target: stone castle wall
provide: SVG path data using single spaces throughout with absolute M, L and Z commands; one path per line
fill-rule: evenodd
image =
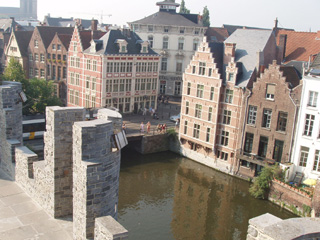
M 21 84 L 17 82 L 8 82 L 4 81 L 2 86 L 0 84 L 0 168 L 13 180 L 15 176 L 15 154 L 14 156 L 15 147 L 22 145 L 22 105 L 21 100 L 19 94 L 22 90 L 21 89 Z

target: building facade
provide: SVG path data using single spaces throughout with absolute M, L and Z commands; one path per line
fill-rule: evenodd
M 174 1 L 165 0 L 165 1 L 156 3 L 159 7 L 159 12 L 156 13 L 142 19 L 129 23 L 131 29 L 139 35 L 143 40 L 147 40 L 150 44 L 151 48 L 162 56 L 159 80 L 159 94 L 182 96 L 182 74 L 189 63 L 192 57 L 203 37 L 205 33 L 206 28 L 202 26 L 201 16 L 196 14 L 180 14 L 176 12 L 176 8 L 180 6 Z
M 102 37 L 92 40 L 89 47 L 82 47 L 82 35 L 76 27 L 69 48 L 69 56 L 68 60 L 69 64 L 68 79 L 68 106 L 82 106 L 88 108 L 113 107 L 124 113 L 129 112 L 137 112 L 141 109 L 145 108 L 156 108 L 157 86 L 159 75 L 159 66 L 160 56 L 149 47 L 149 43 L 140 39 L 138 35 L 128 29 L 121 30 L 117 29 L 111 30 Z
M 257 79 L 253 84 L 252 88 L 247 90 L 246 94 L 245 114 L 242 115 L 241 124 L 242 128 L 238 137 L 239 143 L 239 148 L 237 152 L 237 161 L 235 170 L 235 174 L 251 178 L 257 175 L 260 171 L 262 167 L 268 164 L 283 163 L 289 163 L 291 158 L 291 153 L 293 149 L 293 139 L 299 108 L 302 85 L 296 70 L 292 67 L 281 67 L 274 61 Z
M 251 87 L 261 69 L 263 70 L 265 65 L 271 63 L 276 54 L 276 45 L 273 31 L 238 29 L 232 35 L 222 43 L 208 43 L 205 37 L 183 75 L 184 83 L 181 110 L 181 114 L 179 136 L 182 143 L 182 148 L 181 153 L 186 156 L 214 168 L 233 174 L 236 169 L 237 163 L 236 154 L 243 126 L 241 124 L 241 120 L 245 110 L 246 96 L 246 89 Z
M 308 75 L 303 77 L 303 85 L 301 97 L 301 104 L 300 111 L 297 123 L 297 127 L 294 146 L 292 156 L 292 161 L 295 167 L 295 172 L 299 172 L 304 174 L 305 178 L 311 178 L 316 179 L 320 177 L 320 163 L 319 159 L 320 147 L 320 111 L 319 100 L 318 93 L 319 95 L 320 78 L 314 76 Z

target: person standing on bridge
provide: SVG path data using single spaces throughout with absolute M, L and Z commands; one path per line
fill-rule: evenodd
M 151 126 L 151 124 L 148 120 L 147 127 L 147 134 L 151 133 L 150 132 Z
M 141 134 L 144 134 L 144 123 L 142 121 L 140 127 Z

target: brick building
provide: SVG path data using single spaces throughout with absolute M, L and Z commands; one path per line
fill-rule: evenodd
M 83 40 L 88 37 L 85 31 L 81 31 L 76 27 L 70 44 L 68 61 L 69 65 L 68 78 L 68 106 L 82 106 L 88 108 L 111 107 L 116 107 L 122 112 L 137 112 L 142 108 L 156 107 L 157 86 L 159 75 L 159 66 L 160 56 L 151 49 L 148 42 L 141 40 L 139 36 L 128 29 L 112 29 L 104 35 L 93 36 L 89 46 L 83 44 L 88 42 Z
M 188 157 L 207 165 L 230 173 L 236 164 L 236 151 L 238 147 L 238 137 L 242 132 L 241 118 L 244 113 L 246 88 L 250 88 L 255 80 L 259 72 L 276 57 L 277 49 L 273 32 L 268 30 L 258 30 L 238 29 L 228 38 L 222 43 L 207 43 L 205 39 L 201 44 L 187 68 L 184 77 L 184 85 L 181 109 L 181 118 L 179 135 L 182 143 L 182 154 Z
M 247 90 L 245 94 L 246 103 L 244 104 L 245 111 L 241 119 L 241 130 L 238 137 L 239 143 L 239 149 L 237 152 L 237 166 L 233 173 L 247 177 L 254 177 L 266 164 L 283 163 L 289 163 L 291 158 L 291 153 L 293 149 L 293 140 L 296 122 L 298 116 L 302 85 L 296 70 L 293 67 L 287 66 L 280 67 L 275 60 L 257 79 L 253 84 L 252 88 Z

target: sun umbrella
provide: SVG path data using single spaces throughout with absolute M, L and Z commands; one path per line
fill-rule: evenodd
M 308 186 L 312 186 L 316 185 L 317 181 L 318 180 L 312 179 L 307 179 L 303 181 L 303 184 L 310 185 Z

